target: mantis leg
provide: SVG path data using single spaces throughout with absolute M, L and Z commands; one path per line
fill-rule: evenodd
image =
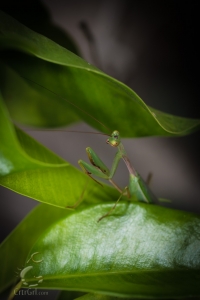
M 97 222 L 101 221 L 101 220 L 111 214 L 114 209 L 115 209 L 117 205 L 124 193 L 123 191 L 120 196 L 112 208 L 105 214 L 99 218 Z M 126 187 L 125 189 L 126 191 L 128 187 Z
M 115 155 L 112 165 L 109 176 L 109 179 L 108 179 L 111 184 L 122 194 L 124 194 L 124 193 L 112 179 L 117 169 L 120 159 L 122 159 L 123 158 L 121 153 L 118 149 Z M 126 190 L 126 194 L 128 197 L 129 198 L 131 197 L 130 192 L 128 186 L 124 189 Z
M 112 179 L 117 169 L 119 162 L 122 157 L 122 156 L 119 150 L 117 150 L 117 151 L 114 158 L 110 172 L 109 178 Z
M 118 166 L 119 162 L 122 157 L 122 156 L 119 150 L 117 152 L 113 161 L 113 163 L 110 171 L 107 167 L 97 155 L 89 146 L 86 150 L 89 159 L 92 165 L 90 165 L 82 160 L 79 160 L 78 162 L 80 166 L 84 173 L 94 180 L 96 182 L 101 185 L 102 184 L 90 175 L 94 175 L 100 178 L 106 179 L 110 181 L 110 182 L 120 193 L 121 194 L 119 198 L 116 202 L 112 209 L 98 220 L 99 221 L 103 218 L 110 214 L 115 208 L 124 193 L 112 179 L 115 173 Z M 85 191 L 87 186 L 86 186 L 83 191 L 81 195 L 79 200 L 72 206 L 67 206 L 67 208 L 75 208 L 82 202 L 84 194 Z M 128 187 L 125 188 L 126 192 L 126 194 L 130 199 L 130 194 L 128 188 Z
M 95 175 L 101 178 L 109 180 L 109 182 L 120 192 L 118 193 L 122 193 L 122 191 L 118 186 L 112 179 L 112 178 L 114 175 L 118 165 L 119 161 L 121 157 L 119 150 L 116 154 L 110 171 L 107 167 L 94 151 L 89 147 L 85 149 L 87 151 L 88 157 L 90 161 L 93 166 L 90 165 L 81 160 L 80 159 L 79 164 L 85 173 L 89 176 L 95 181 L 101 185 L 100 182 L 99 182 L 91 176 L 91 174 Z
M 111 184 L 112 183 L 112 179 L 117 169 L 119 162 L 122 157 L 122 156 L 119 150 L 117 152 L 114 158 L 111 169 L 110 171 L 107 167 L 94 151 L 89 147 L 85 149 L 86 150 L 88 157 L 90 161 L 93 166 L 90 165 L 81 160 L 79 160 L 79 164 L 83 170 L 88 175 L 92 174 L 104 179 L 111 180 Z
M 87 188 L 89 180 L 89 177 L 86 182 L 85 186 L 81 194 L 79 199 L 74 205 L 70 206 L 66 206 L 66 208 L 73 209 L 75 209 L 83 200 L 84 194 Z
M 91 148 L 87 148 L 86 150 L 89 158 L 93 165 L 91 165 L 87 163 L 82 160 L 79 160 L 78 162 L 83 172 L 96 182 L 102 186 L 102 184 L 90 175 L 95 175 L 98 177 L 109 180 L 109 170 L 96 154 L 94 152 Z M 86 184 L 83 190 L 79 199 L 74 205 L 65 207 L 68 208 L 75 209 L 83 200 L 84 194 L 87 187 L 89 181 L 87 180 Z

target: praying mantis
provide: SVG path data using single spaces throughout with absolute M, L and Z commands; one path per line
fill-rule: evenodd
M 98 181 L 94 179 L 91 175 L 95 175 L 96 176 L 107 180 L 120 192 L 120 196 L 113 207 L 104 215 L 97 220 L 99 221 L 110 214 L 114 210 L 122 195 L 125 195 L 131 200 L 148 203 L 154 203 L 159 202 L 150 190 L 147 185 L 140 176 L 135 170 L 132 166 L 128 157 L 125 151 L 123 144 L 122 144 L 119 132 L 116 129 L 107 140 L 106 143 L 113 147 L 117 147 L 117 151 L 114 158 L 112 166 L 110 171 L 107 167 L 93 150 L 89 147 L 86 148 L 87 155 L 91 163 L 91 165 L 82 160 L 77 161 L 84 172 L 86 174 L 94 180 L 99 183 Z M 120 159 L 123 159 L 126 165 L 129 172 L 129 184 L 122 191 L 118 186 L 112 179 L 117 169 Z
M 148 186 L 141 177 L 132 166 L 130 161 L 127 155 L 124 147 L 122 143 L 119 131 L 114 130 L 107 140 L 106 143 L 113 147 L 118 148 L 116 153 L 110 171 L 107 167 L 95 152 L 89 147 L 86 148 L 86 152 L 88 156 L 91 165 L 82 160 L 77 161 L 84 173 L 94 180 L 96 182 L 101 185 L 99 181 L 92 177 L 92 175 L 107 180 L 119 191 L 120 195 L 111 210 L 97 220 L 99 221 L 109 215 L 115 208 L 117 204 L 123 195 L 127 197 L 129 200 L 142 202 L 150 204 L 154 203 L 158 203 L 158 199 L 152 193 Z M 113 177 L 118 167 L 119 161 L 122 159 L 125 163 L 129 173 L 129 183 L 123 190 L 113 181 Z M 96 121 L 102 125 L 107 127 L 95 118 L 83 110 L 73 103 L 66 99 L 65 100 L 69 103 L 88 115 Z M 27 78 L 24 78 L 38 85 L 52 93 L 63 99 L 64 98 L 54 92 L 43 86 Z M 79 205 L 82 200 L 83 196 L 72 206 L 68 206 L 65 208 L 75 208 Z

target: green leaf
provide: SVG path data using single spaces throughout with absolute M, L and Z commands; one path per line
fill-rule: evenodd
M 111 208 L 113 204 L 104 204 L 92 206 L 77 211 L 57 221 L 42 234 L 33 247 L 24 262 L 24 271 L 21 277 L 24 287 L 34 285 L 38 288 L 49 288 L 90 292 L 119 297 L 167 298 L 196 296 L 200 296 L 200 287 L 199 283 L 200 275 L 200 216 L 193 214 L 140 203 L 136 204 L 120 203 L 112 214 L 98 223 L 97 219 Z
M 66 109 L 66 105 L 56 96 L 52 94 L 47 92 L 39 86 L 33 87 L 22 78 L 13 70 L 0 61 L 0 84 L 2 88 L 2 92 L 4 96 L 4 99 L 11 115 L 17 122 L 26 124 L 31 125 L 47 127 L 47 126 L 56 127 L 62 125 L 67 125 L 74 122 L 80 120 L 76 114 L 71 108 L 71 106 Z M 47 80 L 48 76 L 49 70 L 44 68 L 44 75 Z M 42 72 L 41 63 L 38 67 Z M 25 63 L 23 57 L 21 63 Z M 42 62 L 42 60 L 35 60 L 38 62 Z
M 8 113 L 0 95 L 0 180 L 0 184 L 5 187 L 23 195 L 30 197 L 36 200 L 56 206 L 64 208 L 75 203 L 79 200 L 87 181 L 87 177 L 80 171 L 37 142 L 29 136 L 19 129 L 13 127 L 11 122 L 10 122 Z M 99 203 L 99 197 L 103 197 L 106 201 L 113 197 L 118 198 L 118 193 L 113 189 L 108 186 L 102 188 L 90 179 L 88 189 L 85 191 L 84 198 L 86 198 L 88 193 L 92 196 L 89 200 L 90 203 Z
M 59 126 L 67 124 L 80 118 L 100 130 L 105 131 L 105 127 L 99 124 L 85 113 L 86 112 L 98 119 L 109 128 L 109 132 L 118 129 L 124 137 L 159 135 L 165 136 L 182 135 L 188 134 L 193 131 L 199 129 L 200 125 L 200 120 L 190 119 L 178 117 L 161 112 L 147 106 L 136 93 L 124 84 L 105 74 L 99 70 L 72 53 L 46 38 L 30 30 L 12 18 L 1 12 L 0 15 L 0 46 L 3 51 L 1 57 L 6 66 L 1 68 L 1 87 L 9 109 L 13 118 L 18 121 L 37 126 Z M 66 99 L 57 98 L 36 84 L 25 79 L 20 78 L 20 76 L 27 78 L 53 91 Z M 33 110 L 29 109 L 25 111 L 23 103 L 27 109 L 27 98 L 29 102 L 29 107 L 33 107 Z M 67 102 L 67 100 L 72 102 L 85 112 L 78 109 Z M 52 115 L 61 113 L 61 118 L 56 117 L 56 123 Z M 23 87 L 26 86 L 25 90 L 31 88 L 26 95 Z M 41 95 L 39 100 L 35 100 L 38 94 Z M 44 98 L 44 104 L 40 101 Z M 47 105 L 47 97 L 50 98 Z M 70 114 L 66 113 L 70 108 Z M 75 112 L 71 117 L 71 111 Z M 13 77 L 7 74 L 13 74 Z M 43 111 L 47 108 L 47 112 Z

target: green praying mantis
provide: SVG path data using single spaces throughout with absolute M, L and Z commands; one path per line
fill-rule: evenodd
M 123 144 L 122 144 L 119 132 L 116 129 L 107 140 L 106 143 L 113 147 L 117 147 L 117 151 L 114 158 L 112 166 L 110 171 L 107 167 L 93 150 L 89 147 L 86 148 L 87 155 L 91 163 L 91 165 L 82 160 L 77 161 L 84 172 L 86 174 L 94 180 L 99 183 L 98 181 L 94 179 L 91 175 L 95 175 L 96 176 L 107 180 L 118 190 L 121 195 L 120 196 L 113 207 L 104 215 L 97 221 L 99 221 L 110 214 L 115 208 L 117 204 L 123 195 L 127 196 L 130 200 L 134 201 L 138 201 L 148 203 L 154 203 L 158 202 L 158 201 L 141 177 L 135 170 L 132 166 L 128 157 L 125 151 Z M 112 179 L 117 169 L 120 159 L 123 159 L 126 165 L 129 172 L 129 184 L 122 191 L 118 186 Z
M 131 201 L 137 201 L 147 203 L 149 204 L 154 203 L 158 203 L 158 199 L 152 193 L 148 186 L 141 177 L 132 166 L 122 143 L 119 131 L 114 130 L 107 140 L 106 143 L 113 147 L 118 148 L 116 153 L 110 171 L 108 168 L 94 151 L 89 147 L 86 148 L 86 151 L 91 164 L 89 164 L 82 160 L 77 161 L 84 173 L 94 180 L 96 182 L 101 185 L 99 181 L 92 177 L 92 175 L 107 180 L 119 191 L 120 195 L 111 210 L 97 220 L 99 221 L 109 215 L 115 208 L 117 204 L 123 195 L 127 197 Z M 113 181 L 113 177 L 118 167 L 119 162 L 122 158 L 125 163 L 129 173 L 129 183 L 123 190 Z M 64 98 L 56 93 L 41 85 L 27 78 L 24 78 L 38 85 L 52 93 L 68 102 L 98 122 L 102 125 L 106 127 L 105 125 L 82 109 L 70 101 Z M 73 206 L 67 206 L 67 208 L 76 208 L 81 202 L 83 197 L 83 193 L 81 197 Z

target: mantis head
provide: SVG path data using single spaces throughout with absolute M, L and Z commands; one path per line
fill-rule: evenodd
M 107 139 L 106 143 L 112 146 L 112 147 L 116 147 L 119 146 L 119 145 L 121 141 L 119 132 L 115 130 L 115 131 L 112 132 L 111 136 Z

